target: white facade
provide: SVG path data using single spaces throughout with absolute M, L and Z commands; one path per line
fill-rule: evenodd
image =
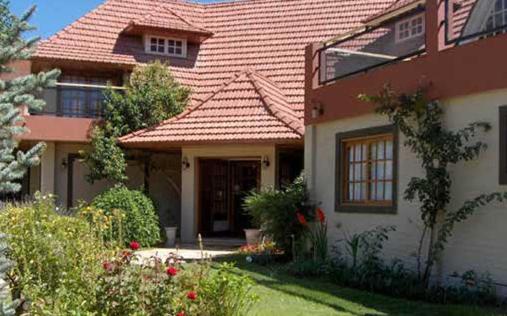
M 386 259 L 400 258 L 409 266 L 415 266 L 415 254 L 421 234 L 422 226 L 417 203 L 409 203 L 403 199 L 403 194 L 412 176 L 420 176 L 422 171 L 416 158 L 403 144 L 403 136 L 400 134 L 398 177 L 398 205 L 396 215 L 339 213 L 334 212 L 335 188 L 336 134 L 371 127 L 381 126 L 389 124 L 386 118 L 375 114 L 370 114 L 358 117 L 338 120 L 307 127 L 305 139 L 305 168 L 311 191 L 315 200 L 321 203 L 329 218 L 329 235 L 332 245 L 344 238 L 344 234 L 358 233 L 382 225 L 396 225 L 397 231 L 391 234 L 384 253 Z M 445 125 L 452 129 L 459 129 L 472 122 L 479 121 L 489 122 L 492 126 L 491 130 L 476 139 L 486 142 L 489 148 L 475 161 L 459 164 L 452 169 L 453 182 L 452 193 L 453 200 L 448 210 L 456 210 L 467 199 L 471 199 L 483 193 L 507 191 L 507 186 L 499 186 L 499 107 L 507 104 L 507 89 L 456 98 L 443 101 L 445 112 Z M 481 209 L 467 220 L 455 227 L 454 234 L 447 246 L 441 261 L 435 269 L 436 276 L 443 280 L 454 272 L 462 273 L 472 269 L 479 273 L 490 272 L 495 282 L 507 284 L 507 230 L 504 225 L 507 221 L 507 203 L 494 203 Z

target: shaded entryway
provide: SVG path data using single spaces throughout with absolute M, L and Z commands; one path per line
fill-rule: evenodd
M 252 227 L 249 218 L 244 212 L 243 207 L 243 202 L 245 197 L 251 190 L 260 188 L 261 176 L 261 164 L 260 159 L 237 159 L 233 160 L 223 159 L 199 159 L 199 181 L 198 185 L 199 191 L 199 232 L 206 237 L 234 237 L 243 236 L 243 229 Z

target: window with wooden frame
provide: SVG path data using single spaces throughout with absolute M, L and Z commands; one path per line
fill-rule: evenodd
M 185 39 L 173 38 L 162 37 L 156 36 L 146 36 L 145 41 L 145 51 L 151 54 L 164 55 L 176 57 L 180 57 L 185 58 L 187 53 L 187 42 Z
M 420 14 L 402 20 L 396 23 L 396 42 L 400 42 L 424 35 L 425 31 L 425 18 L 424 14 Z
M 396 211 L 397 176 L 397 136 L 392 126 L 365 129 L 337 135 L 337 148 L 336 197 L 337 211 L 352 212 L 368 212 L 391 213 Z
M 499 113 L 499 121 L 500 143 L 499 147 L 500 153 L 499 162 L 500 164 L 499 173 L 500 171 L 499 180 L 500 185 L 507 185 L 507 106 L 501 106 Z

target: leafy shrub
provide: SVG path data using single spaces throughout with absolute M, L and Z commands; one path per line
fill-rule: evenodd
M 39 315 L 62 315 L 71 310 L 77 313 L 87 310 L 95 303 L 95 282 L 102 271 L 98 263 L 111 255 L 86 221 L 73 217 L 61 216 L 56 213 L 53 199 L 49 197 L 42 197 L 38 196 L 33 204 L 9 205 L 0 213 L 0 231 L 7 233 L 10 249 L 7 257 L 15 262 L 10 279 L 11 288 L 18 298 L 22 298 L 31 303 L 32 314 Z
M 303 234 L 304 236 L 305 227 L 299 223 L 296 214 L 299 213 L 305 216 L 312 217 L 311 210 L 313 208 L 308 205 L 308 194 L 306 188 L 306 184 L 303 177 L 299 177 L 291 184 L 281 190 L 277 190 L 273 188 L 267 188 L 263 189 L 259 192 L 253 191 L 245 198 L 244 205 L 246 211 L 252 217 L 254 222 L 259 224 L 264 234 L 268 235 L 277 245 L 287 253 L 292 253 L 292 236 L 294 236 L 301 245 Z
M 151 199 L 142 192 L 138 190 L 131 190 L 123 186 L 117 186 L 102 193 L 93 200 L 92 206 L 98 209 L 104 210 L 106 215 L 112 215 L 117 210 L 121 210 L 124 215 L 122 228 L 114 224 L 115 234 L 119 234 L 118 230 L 122 229 L 125 231 L 122 232 L 124 243 L 127 244 L 134 239 L 144 246 L 151 246 L 160 241 L 160 231 L 158 215 Z
M 99 278 L 98 287 L 96 312 L 112 316 L 135 315 L 143 316 L 154 315 L 236 316 L 243 315 L 255 298 L 250 292 L 252 284 L 248 277 L 237 275 L 232 272 L 233 266 L 226 264 L 218 266 L 217 271 L 213 270 L 208 262 L 186 264 L 176 260 L 168 260 L 164 263 L 158 258 L 153 258 L 142 260 L 128 251 L 122 251 L 115 260 L 103 262 L 104 274 Z

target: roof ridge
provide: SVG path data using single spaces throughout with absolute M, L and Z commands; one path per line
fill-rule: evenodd
M 280 93 L 283 98 L 285 102 L 287 102 L 286 97 L 276 84 L 267 78 L 259 74 L 254 70 L 249 69 L 246 74 L 252 83 L 255 89 L 260 96 L 263 103 L 267 109 L 273 116 L 277 118 L 289 128 L 298 134 L 303 136 L 304 132 L 300 121 L 290 108 L 284 105 L 282 105 L 284 109 L 279 108 L 282 107 L 273 101 L 269 94 L 265 92 L 265 90 L 255 77 L 256 76 L 270 84 Z M 281 111 L 286 115 L 279 115 Z
M 172 14 L 178 18 L 182 21 L 190 26 L 200 29 L 207 32 L 209 30 L 206 30 L 206 29 L 196 25 L 182 16 L 172 8 L 167 7 L 167 5 L 165 4 L 160 5 L 167 11 L 168 11 Z

